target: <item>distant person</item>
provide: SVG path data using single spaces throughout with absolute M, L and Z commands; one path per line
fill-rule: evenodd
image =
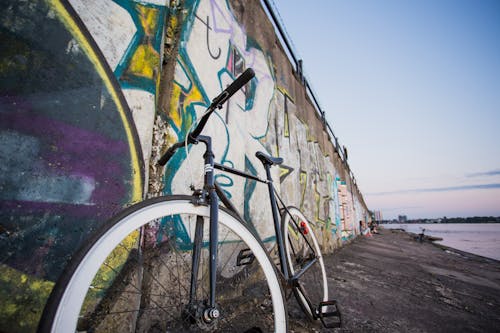
M 370 228 L 367 227 L 365 222 L 361 221 L 359 221 L 360 225 L 360 233 L 365 236 L 367 237 L 371 237 L 372 236 Z
M 423 228 L 421 233 L 418 236 L 418 240 L 421 244 L 423 242 L 425 235 L 424 236 L 425 230 L 425 228 Z

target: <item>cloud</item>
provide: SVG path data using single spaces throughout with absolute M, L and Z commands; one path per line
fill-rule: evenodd
M 464 190 L 490 189 L 495 189 L 500 188 L 500 183 L 492 183 L 490 184 L 464 185 L 460 186 L 446 187 L 433 188 L 413 189 L 401 190 L 386 192 L 382 192 L 368 193 L 365 195 L 379 196 L 384 195 L 415 193 L 441 192 L 459 191 Z
M 496 169 L 498 170 L 494 170 L 483 172 L 471 173 L 466 175 L 466 177 L 470 178 L 474 177 L 487 176 L 493 176 L 500 175 L 500 169 Z

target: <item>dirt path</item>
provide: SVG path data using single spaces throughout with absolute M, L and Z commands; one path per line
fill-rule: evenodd
M 418 243 L 409 235 L 401 231 L 381 230 L 381 233 L 370 238 L 360 237 L 353 242 L 325 258 L 329 279 L 330 295 L 338 300 L 343 314 L 343 329 L 328 330 L 307 321 L 294 301 L 290 302 L 290 324 L 291 332 L 467 332 L 500 332 L 500 262 L 434 245 L 429 242 Z

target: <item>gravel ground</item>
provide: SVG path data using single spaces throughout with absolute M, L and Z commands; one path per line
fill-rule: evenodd
M 325 329 L 318 323 L 311 323 L 306 319 L 293 299 L 289 301 L 290 332 L 500 332 L 500 262 L 436 245 L 428 241 L 417 242 L 414 236 L 398 230 L 381 229 L 379 234 L 368 237 L 360 237 L 332 254 L 325 256 L 331 298 L 337 299 L 342 312 L 343 324 L 341 329 Z

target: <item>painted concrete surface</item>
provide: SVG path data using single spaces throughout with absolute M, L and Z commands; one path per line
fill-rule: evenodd
M 0 331 L 32 331 L 51 288 L 71 256 L 93 231 L 128 204 L 142 199 L 145 179 L 143 152 L 147 153 L 147 129 L 138 134 L 130 106 L 141 105 L 134 113 L 142 112 L 154 114 L 154 98 L 143 96 L 154 93 L 155 81 L 150 62 L 157 68 L 160 61 L 161 32 L 156 43 L 156 61 L 151 46 L 143 41 L 154 42 L 155 38 L 143 38 L 149 33 L 160 31 L 155 22 L 164 23 L 161 18 L 148 20 L 151 6 L 164 15 L 166 7 L 142 5 L 131 2 L 118 2 L 109 10 L 116 13 L 122 26 L 127 26 L 128 35 L 110 39 L 118 43 L 115 54 L 95 43 L 98 34 L 89 33 L 83 22 L 89 15 L 98 20 L 102 18 L 92 14 L 97 5 L 107 7 L 106 2 L 96 2 L 84 8 L 88 15 L 79 15 L 69 3 L 56 1 L 3 1 L 0 13 L 0 24 L 2 28 L 2 53 L 0 69 L 0 136 L 2 144 L 0 151 L 1 263 L 0 267 L 2 298 L 0 309 Z M 116 17 L 111 16 L 106 19 L 116 21 Z M 128 104 L 123 92 L 127 90 Z M 146 56 L 141 55 L 140 48 Z
M 199 184 L 202 166 L 199 147 L 192 147 L 189 160 L 185 152 L 179 151 L 163 171 L 155 167 L 161 143 L 166 146 L 183 138 L 213 98 L 250 66 L 257 76 L 212 117 L 204 134 L 213 135 L 217 162 L 263 177 L 263 167 L 254 155 L 257 150 L 285 158 L 285 164 L 272 170 L 276 189 L 287 204 L 299 207 L 312 222 L 324 251 L 330 251 L 359 234 L 359 221 L 369 221 L 369 212 L 346 167 L 329 138 L 302 84 L 290 64 L 259 1 L 191 0 L 182 1 L 82 0 L 13 1 L 5 0 L 0 13 L 2 48 L 0 55 L 0 249 L 0 293 L 5 301 L 0 306 L 0 330 L 33 331 L 49 292 L 71 256 L 93 231 L 126 206 L 153 194 L 187 193 L 190 183 Z M 274 238 L 266 186 L 248 180 L 218 173 L 217 181 L 264 241 L 272 246 Z M 173 69 L 170 77 L 161 76 L 169 65 Z M 162 90 L 160 79 L 168 82 L 169 90 Z M 159 100 L 167 100 L 167 106 L 159 105 Z M 166 58 L 168 44 L 173 49 Z M 189 239 L 191 235 L 183 234 L 178 237 Z

